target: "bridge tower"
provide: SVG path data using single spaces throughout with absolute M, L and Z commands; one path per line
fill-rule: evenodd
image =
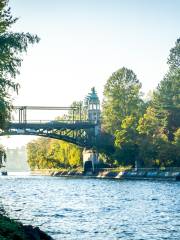
M 87 110 L 88 120 L 94 122 L 98 124 L 100 123 L 100 102 L 96 92 L 95 87 L 93 87 L 92 89 L 91 87 L 91 91 L 88 95 L 85 100 L 85 105 L 87 108 Z
M 100 102 L 98 96 L 96 92 L 95 87 L 93 87 L 92 86 L 91 91 L 87 96 L 85 100 L 85 106 L 87 113 L 87 120 L 92 122 L 96 124 L 94 131 L 95 131 L 94 134 L 95 138 L 99 133 L 100 129 Z M 83 151 L 83 162 L 84 172 L 94 172 L 96 167 L 98 164 L 99 163 L 98 158 L 98 154 L 96 150 L 92 149 L 86 149 L 86 147 Z

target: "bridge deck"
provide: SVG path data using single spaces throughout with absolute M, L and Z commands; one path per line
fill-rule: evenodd
M 24 123 L 10 122 L 7 126 L 8 129 L 35 129 L 35 130 L 43 128 L 44 129 L 50 130 L 51 129 L 73 129 L 71 130 L 80 129 L 87 129 L 94 128 L 96 124 L 91 122 L 86 121 L 86 122 L 79 121 L 73 122 L 74 121 L 64 122 L 65 121 L 61 122 L 52 121 L 50 122 L 44 122 L 46 123 L 40 122 L 30 122 Z
M 6 128 L 0 132 L 0 136 L 9 135 L 32 135 L 52 138 L 66 141 L 72 143 L 76 144 L 83 147 L 90 147 L 94 146 L 95 141 L 97 133 L 98 124 L 94 122 L 82 120 L 82 109 L 81 105 L 74 107 L 57 107 L 35 106 L 19 106 L 13 107 L 13 111 L 15 115 L 12 114 L 12 119 L 16 119 L 18 116 L 18 121 L 11 121 L 6 124 Z M 44 110 L 42 111 L 56 110 L 69 111 L 66 117 L 70 116 L 68 121 L 67 119 L 64 120 L 48 120 L 44 121 L 42 120 L 38 120 L 32 121 L 27 118 L 27 113 L 31 110 L 39 111 Z

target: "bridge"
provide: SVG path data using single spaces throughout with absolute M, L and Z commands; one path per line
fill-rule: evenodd
M 32 135 L 57 139 L 66 141 L 77 145 L 83 147 L 91 148 L 95 143 L 97 123 L 93 121 L 87 120 L 82 119 L 81 107 L 62 107 L 28 106 L 18 106 L 13 108 L 13 111 L 18 112 L 19 119 L 15 121 L 11 120 L 11 121 L 7 123 L 5 130 L 0 133 L 0 136 L 7 135 Z M 55 110 L 62 111 L 69 111 L 73 114 L 66 119 L 48 120 L 27 120 L 28 111 L 31 110 L 39 111 L 45 110 L 51 111 Z M 79 112 L 78 117 L 75 113 Z
M 14 106 L 13 108 L 11 120 L 6 124 L 6 129 L 0 132 L 0 136 L 7 135 L 32 135 L 57 139 L 66 141 L 77 145 L 81 147 L 92 148 L 95 144 L 99 129 L 99 119 L 100 115 L 99 100 L 96 93 L 94 88 L 92 88 L 90 93 L 86 98 L 85 106 L 83 108 L 81 104 L 69 107 L 65 107 L 29 106 Z M 49 113 L 53 111 L 64 112 L 68 112 L 62 117 L 57 117 L 56 119 L 46 120 L 33 120 L 26 117 L 33 111 L 35 111 L 37 115 L 45 111 Z M 15 119 L 13 114 L 16 114 L 17 118 Z
M 12 111 L 12 115 L 10 121 L 6 123 L 5 129 L 0 131 L 0 136 L 9 135 L 32 135 L 51 138 L 62 140 L 67 142 L 72 143 L 84 148 L 83 155 L 84 170 L 89 169 L 89 165 L 94 171 L 94 167 L 98 162 L 98 157 L 97 152 L 92 149 L 96 146 L 96 141 L 97 137 L 100 132 L 100 104 L 99 99 L 93 87 L 87 97 L 83 107 L 81 104 L 69 107 L 41 106 L 14 106 Z M 58 116 L 54 119 L 49 120 L 39 119 L 34 120 L 27 118 L 33 110 L 34 111 L 39 115 L 43 112 L 62 111 L 60 112 L 68 111 L 68 114 L 64 114 L 63 117 Z

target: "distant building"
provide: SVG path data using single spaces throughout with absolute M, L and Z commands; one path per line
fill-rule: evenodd
M 29 171 L 29 167 L 27 161 L 26 150 L 25 146 L 20 147 L 22 148 L 17 148 L 13 149 L 7 148 L 6 153 L 7 151 L 7 161 L 6 165 L 7 171 Z

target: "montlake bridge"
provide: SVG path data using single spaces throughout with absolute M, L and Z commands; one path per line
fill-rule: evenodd
M 96 93 L 94 87 L 89 94 L 86 99 L 86 117 L 84 117 L 84 112 L 82 115 L 82 108 L 81 104 L 76 106 L 69 107 L 41 106 L 14 106 L 13 108 L 11 120 L 6 124 L 5 130 L 0 132 L 0 136 L 9 135 L 32 135 L 51 138 L 62 140 L 67 142 L 72 143 L 84 148 L 84 155 L 83 153 L 84 162 L 91 162 L 93 166 L 97 163 L 97 152 L 93 150 L 96 145 L 96 140 L 100 132 L 100 104 L 99 99 Z M 42 111 L 50 112 L 54 111 L 63 112 L 69 112 L 63 117 L 57 118 L 57 120 L 41 120 L 43 119 L 36 120 L 32 120 L 28 119 L 28 113 L 36 110 L 38 117 Z M 13 113 L 17 116 L 15 121 Z

